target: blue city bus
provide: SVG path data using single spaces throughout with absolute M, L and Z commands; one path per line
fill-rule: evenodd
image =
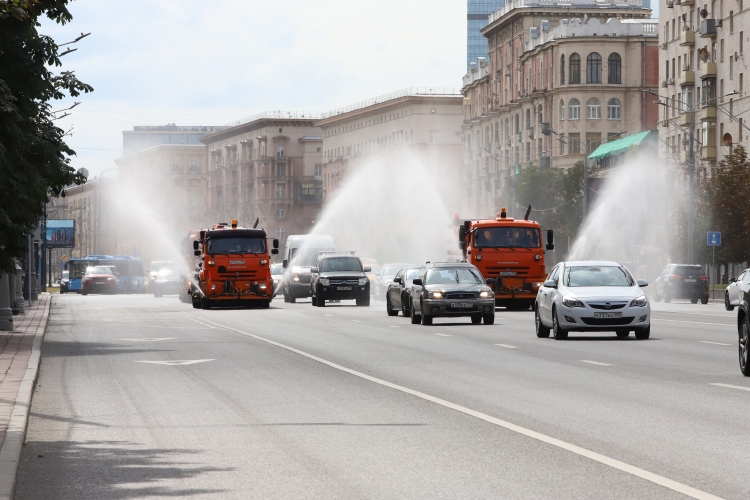
M 83 259 L 94 263 L 90 265 L 108 266 L 112 267 L 116 274 L 119 293 L 145 293 L 146 289 L 146 281 L 143 263 L 141 259 L 130 256 L 114 255 L 90 255 Z
M 68 291 L 72 293 L 81 293 L 82 279 L 87 267 L 95 265 L 95 262 L 87 258 L 83 259 L 70 259 L 63 263 L 63 269 L 69 271 L 69 280 Z

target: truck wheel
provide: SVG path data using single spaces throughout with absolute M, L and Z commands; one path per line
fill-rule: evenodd
M 476 314 L 471 316 L 471 323 L 475 325 L 480 324 L 481 324 L 482 320 L 482 315 Z
M 192 302 L 192 307 L 195 309 L 201 309 L 201 305 L 200 301 L 196 301 L 194 298 Z
M 270 306 L 270 300 L 265 300 L 261 302 L 260 301 L 259 307 L 262 309 L 268 309 Z
M 290 294 L 289 298 L 289 302 L 292 303 L 296 303 L 296 297 Z
M 691 304 L 696 304 L 698 302 L 698 298 L 696 297 L 694 297 L 690 299 Z
M 433 317 L 425 314 L 424 313 L 421 317 L 421 324 L 425 326 L 429 326 L 433 324 Z

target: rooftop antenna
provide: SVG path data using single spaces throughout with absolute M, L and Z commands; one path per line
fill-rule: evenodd
M 256 218 L 255 224 L 253 226 L 254 229 L 258 227 L 257 226 L 259 223 L 259 218 Z

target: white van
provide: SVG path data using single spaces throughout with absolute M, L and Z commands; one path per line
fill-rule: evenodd
M 283 262 L 284 271 L 283 288 L 284 301 L 294 303 L 297 298 L 304 298 L 311 297 L 311 290 L 310 286 L 311 278 L 310 270 L 315 264 L 320 252 L 335 252 L 336 250 L 333 238 L 327 235 L 291 235 L 287 238 Z

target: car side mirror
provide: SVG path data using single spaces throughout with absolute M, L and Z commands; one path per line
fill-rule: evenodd
M 316 274 L 320 273 L 319 272 L 319 268 L 315 267 L 312 267 L 311 269 L 311 273 Z
M 278 249 L 279 247 L 279 240 L 277 239 L 273 239 L 273 243 L 272 241 L 273 247 L 274 249 Z M 277 251 L 276 253 L 278 253 Z
M 648 281 L 646 280 L 641 279 L 637 280 L 637 285 L 640 287 L 647 287 L 648 285 Z
M 284 259 L 282 263 L 282 266 L 285 270 L 288 266 L 288 260 Z
M 194 240 L 193 243 L 193 248 L 194 250 L 198 250 L 199 248 L 199 242 L 196 240 Z
M 395 277 L 393 280 L 394 283 L 398 283 L 401 284 L 402 282 L 402 281 L 401 277 Z
M 194 250 L 194 255 L 196 256 L 200 256 L 201 254 L 200 250 L 196 250 L 198 249 Z
M 363 272 L 366 273 L 370 273 L 371 271 L 371 267 L 364 267 Z
M 273 255 L 277 255 L 279 253 L 279 249 L 278 248 L 274 248 L 271 250 L 271 254 Z
M 545 281 L 543 284 L 544 287 L 549 288 L 557 289 L 557 283 L 553 280 L 547 280 L 549 281 Z
M 418 286 L 423 286 L 423 283 L 421 279 L 420 278 L 416 278 L 412 280 L 413 285 Z
M 486 284 L 489 285 L 493 285 L 495 283 L 495 279 L 493 278 L 487 278 L 486 280 Z

